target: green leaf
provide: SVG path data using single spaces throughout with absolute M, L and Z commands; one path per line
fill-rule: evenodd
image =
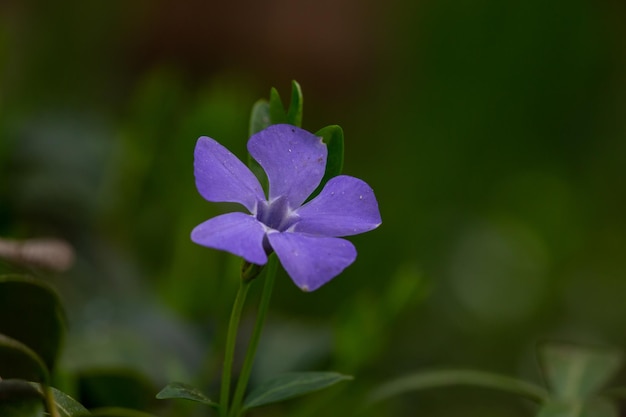
M 270 105 L 268 101 L 260 98 L 253 106 L 250 119 L 249 132 L 249 136 L 250 136 L 266 128 L 271 124 L 270 115 Z M 266 173 L 257 161 L 248 153 L 247 161 L 247 165 L 256 176 L 266 193 L 268 189 L 268 181 Z
M 253 106 L 252 108 L 249 125 L 249 137 L 256 133 L 266 128 L 271 125 L 270 118 L 270 105 L 268 101 L 264 99 L 259 99 Z
M 90 415 L 89 411 L 82 405 L 70 396 L 59 390 L 53 387 L 46 387 L 37 383 L 30 383 L 40 394 L 43 399 L 46 396 L 45 389 L 47 389 L 51 395 L 51 397 L 55 404 L 60 417 L 81 417 Z
M 34 351 L 24 344 L 19 341 L 0 333 L 0 376 L 6 379 L 14 378 L 19 379 L 37 381 L 47 383 L 49 380 L 49 372 L 44 362 Z
M 27 382 L 22 380 L 6 380 L 0 380 L 0 416 L 5 417 L 43 417 L 44 408 L 41 394 L 34 386 Z
M 287 123 L 297 126 L 297 127 L 301 127 L 302 123 L 303 113 L 303 96 L 301 88 L 299 84 L 294 79 L 292 82 L 292 89 L 291 100 L 287 115 Z
M 571 345 L 557 345 L 553 344 L 544 346 L 539 353 L 545 377 L 556 398 L 568 401 L 582 400 L 592 395 L 602 388 L 618 370 L 622 363 L 622 355 L 618 350 L 607 348 L 588 348 Z
M 219 404 L 211 400 L 199 390 L 191 385 L 179 382 L 172 382 L 162 389 L 155 397 L 159 399 L 184 399 L 202 403 L 217 409 L 219 408 Z
M 515 378 L 486 372 L 470 370 L 438 370 L 436 371 L 419 372 L 387 382 L 374 391 L 371 396 L 371 402 L 375 402 L 408 392 L 426 389 L 456 386 L 470 386 L 487 388 L 510 392 L 527 398 L 540 403 L 547 400 L 549 393 L 541 387 Z
M 281 99 L 279 94 L 276 88 L 272 87 L 270 91 L 269 109 L 270 119 L 270 124 L 278 124 L 287 123 L 287 115 Z
M 269 102 L 263 99 L 257 101 L 253 106 L 251 114 L 249 129 L 250 136 L 274 124 L 279 124 L 286 123 L 301 127 L 303 115 L 303 95 L 300 85 L 294 80 L 292 84 L 291 101 L 288 111 L 286 112 L 280 95 L 276 88 L 271 88 Z
M 244 402 L 243 408 L 247 409 L 281 401 L 322 389 L 333 385 L 339 382 L 352 379 L 352 377 L 333 372 L 302 372 L 300 373 L 287 373 L 274 378 L 260 385 L 249 394 Z
M 342 128 L 337 125 L 330 125 L 319 130 L 315 135 L 322 138 L 323 141 L 327 146 L 328 153 L 325 173 L 319 185 L 309 198 L 309 200 L 318 195 L 329 180 L 334 177 L 341 174 L 343 168 L 344 156 L 344 137 Z
M 77 401 L 68 395 L 61 391 L 55 388 L 51 387 L 49 389 L 52 391 L 53 397 L 61 417 L 80 417 L 90 415 L 89 411 Z
M 46 387 L 41 384 L 29 382 L 22 380 L 2 380 L 0 383 L 0 416 L 17 416 L 22 417 L 34 415 L 43 416 L 43 406 L 46 395 L 43 390 L 47 389 L 50 394 L 51 405 L 54 401 L 59 417 L 82 417 L 91 415 L 88 410 L 68 395 L 52 387 Z M 17 405 L 20 412 L 16 414 L 12 414 L 5 407 L 10 409 Z M 23 409 L 30 409 L 39 410 L 33 414 L 24 413 Z M 30 402 L 30 406 L 25 405 Z
M 619 413 L 617 407 L 612 403 L 604 399 L 597 398 L 587 402 L 564 402 L 554 401 L 546 403 L 539 411 L 537 417 L 619 417 Z
M 19 341 L 34 351 L 44 362 L 49 370 L 53 369 L 61 346 L 65 331 L 65 316 L 58 295 L 49 285 L 26 276 L 10 275 L 0 276 L 0 333 Z M 6 362 L 0 358 L 0 363 Z

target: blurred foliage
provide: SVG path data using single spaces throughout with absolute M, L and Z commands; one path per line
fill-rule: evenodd
M 206 392 L 215 392 L 226 321 L 235 290 L 239 259 L 191 244 L 188 234 L 195 225 L 229 207 L 206 203 L 196 192 L 192 172 L 193 146 L 200 135 L 212 136 L 244 159 L 251 105 L 274 85 L 286 98 L 293 78 L 301 83 L 306 99 L 302 126 L 312 132 L 332 123 L 342 125 L 345 139 L 345 173 L 365 179 L 376 192 L 384 222 L 380 230 L 352 238 L 360 253 L 356 263 L 330 284 L 311 294 L 303 294 L 280 274 L 254 381 L 267 380 L 281 364 L 284 371 L 332 368 L 356 377 L 336 391 L 261 409 L 264 415 L 350 415 L 352 401 L 377 384 L 407 371 L 436 366 L 478 368 L 538 381 L 533 352 L 538 341 L 553 339 L 626 346 L 624 327 L 626 279 L 626 192 L 624 187 L 626 159 L 626 9 L 620 1 L 563 0 L 514 2 L 446 0 L 434 1 L 244 2 L 235 6 L 213 2 L 61 2 L 4 0 L 0 5 L 0 238 L 62 238 L 74 247 L 78 261 L 65 275 L 3 262 L 1 271 L 28 272 L 58 288 L 70 322 L 57 377 L 72 390 L 74 376 L 95 369 L 134 369 L 159 387 L 169 380 L 193 381 Z M 375 415 L 495 416 L 529 416 L 525 405 L 512 406 L 509 398 L 477 390 L 426 391 L 382 406 Z M 179 414 L 175 405 L 162 413 Z
M 0 410 L 3 416 L 12 417 L 38 417 L 43 415 L 43 406 L 40 395 L 34 386 L 25 381 L 13 380 L 4 380 L 0 382 Z
M 63 340 L 65 321 L 64 313 L 57 295 L 49 286 L 38 281 L 10 276 L 0 276 L 0 334 L 16 340 L 32 349 L 43 361 L 43 367 L 52 370 L 59 355 Z M 13 375 L 17 377 L 21 375 Z

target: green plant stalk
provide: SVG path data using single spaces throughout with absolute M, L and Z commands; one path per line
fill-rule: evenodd
M 236 417 L 241 415 L 241 407 L 244 395 L 248 384 L 260 338 L 265 322 L 274 285 L 277 266 L 277 259 L 274 253 L 270 258 L 266 270 L 264 287 L 262 293 L 256 320 L 250 342 L 248 346 L 246 354 L 233 399 L 230 417 Z
M 234 358 L 236 339 L 242 312 L 248 290 L 250 285 L 250 281 L 246 282 L 242 280 L 237 293 L 231 314 L 227 334 L 224 361 L 222 373 L 220 396 L 220 417 L 228 417 L 232 370 Z
M 59 412 L 57 408 L 53 393 L 49 386 L 46 384 L 42 384 L 42 389 L 47 409 L 50 417 L 60 417 Z

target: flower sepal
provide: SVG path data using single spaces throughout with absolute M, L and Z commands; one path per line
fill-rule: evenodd
M 247 283 L 253 280 L 259 276 L 263 269 L 265 265 L 260 265 L 249 262 L 244 260 L 242 264 L 241 271 L 241 278 L 243 282 Z

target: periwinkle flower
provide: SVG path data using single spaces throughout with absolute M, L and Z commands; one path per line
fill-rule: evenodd
M 339 274 L 356 259 L 356 250 L 352 243 L 340 237 L 362 233 L 378 227 L 381 223 L 377 201 L 371 188 L 361 180 L 350 176 L 340 175 L 329 180 L 318 196 L 305 203 L 307 199 L 319 185 L 325 173 L 327 148 L 321 138 L 295 126 L 281 124 L 271 126 L 253 135 L 246 144 L 249 152 L 267 174 L 269 185 L 268 198 L 251 170 L 217 141 L 207 137 L 199 138 L 195 150 L 194 172 L 199 193 L 209 202 L 233 202 L 242 204 L 250 213 L 232 212 L 209 219 L 193 229 L 191 239 L 197 244 L 229 252 L 242 257 L 252 264 L 263 265 L 267 263 L 269 254 L 275 252 L 284 268 L 296 285 L 305 291 L 313 291 Z

